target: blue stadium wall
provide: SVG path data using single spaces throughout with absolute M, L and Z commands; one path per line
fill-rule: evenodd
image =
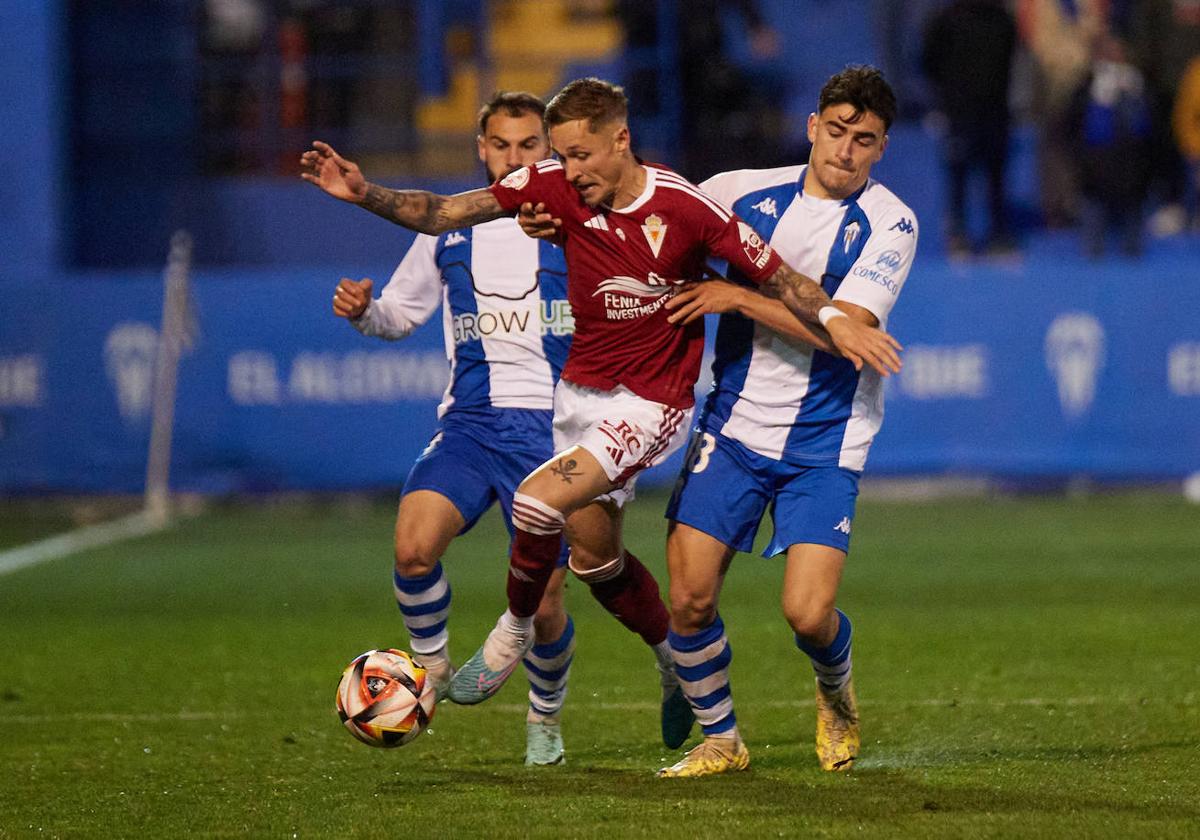
M 984 474 L 1030 478 L 1070 475 L 1140 480 L 1179 477 L 1200 470 L 1200 293 L 1194 254 L 1166 254 L 1147 262 L 1060 266 L 1049 271 L 991 267 L 961 273 L 942 261 L 919 259 L 889 326 L 906 345 L 906 369 L 889 383 L 887 421 L 871 455 L 869 470 L 880 474 Z M 195 278 L 195 305 L 202 334 L 181 365 L 172 483 L 179 489 L 213 492 L 314 488 L 396 487 L 433 432 L 434 410 L 448 375 L 439 321 L 399 344 L 365 339 L 329 313 L 330 292 L 340 270 L 328 269 L 200 271 Z M 147 442 L 151 367 L 162 292 L 157 273 L 75 276 L 57 280 L 51 300 L 41 288 L 9 282 L 0 287 L 0 488 L 12 491 L 135 491 L 141 487 Z M 670 482 L 671 466 L 650 479 Z

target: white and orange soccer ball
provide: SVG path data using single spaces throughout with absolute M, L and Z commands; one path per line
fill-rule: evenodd
M 395 649 L 368 651 L 357 656 L 344 670 L 337 690 L 336 709 L 340 719 L 353 736 L 368 745 L 380 747 L 395 747 L 407 744 L 423 732 L 433 716 L 436 706 L 436 697 L 433 684 L 424 668 L 414 662 L 408 653 Z

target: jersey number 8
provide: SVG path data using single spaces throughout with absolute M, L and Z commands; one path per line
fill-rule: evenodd
M 694 436 L 687 453 L 685 463 L 688 470 L 693 473 L 703 472 L 707 468 L 709 461 L 709 457 L 715 447 L 715 438 L 711 433 L 699 432 Z

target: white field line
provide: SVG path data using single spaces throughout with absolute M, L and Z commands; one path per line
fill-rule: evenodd
M 895 703 L 884 701 L 860 702 L 860 706 L 868 708 L 930 708 L 979 707 L 995 709 L 1021 707 L 1110 707 L 1150 705 L 1195 706 L 1200 700 L 1193 693 L 1182 697 L 1161 697 L 1148 700 L 1136 697 L 1107 696 L 1020 698 L 1005 700 L 980 700 L 960 699 L 953 701 L 932 699 Z M 281 720 L 285 717 L 277 709 L 252 713 L 241 711 L 182 711 L 136 713 L 76 712 L 50 715 L 32 714 L 0 715 L 0 724 L 46 724 L 68 722 L 93 723 L 148 723 L 226 721 L 266 718 Z M 650 701 L 594 702 L 571 700 L 566 708 L 585 712 L 589 710 L 648 712 L 658 710 L 659 704 Z M 812 700 L 779 700 L 748 704 L 758 708 L 787 709 L 811 708 Z M 528 704 L 502 703 L 488 704 L 487 708 L 504 713 L 520 713 L 528 710 Z M 306 713 L 294 711 L 290 716 L 294 721 L 303 718 Z
M 160 531 L 167 527 L 169 520 L 150 514 L 144 510 L 116 520 L 84 527 L 59 535 L 5 551 L 0 552 L 0 576 L 31 566 L 68 556 L 85 550 L 92 549 Z

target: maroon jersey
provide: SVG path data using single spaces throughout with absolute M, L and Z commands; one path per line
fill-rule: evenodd
M 566 179 L 562 165 L 556 160 L 545 160 L 510 173 L 489 188 L 503 208 L 515 211 L 523 202 L 545 203 L 546 211 L 561 219 L 568 276 L 568 296 L 575 320 L 575 332 L 562 377 L 576 384 L 607 391 L 623 385 L 640 397 L 684 410 L 692 405 L 703 349 L 703 319 L 686 326 L 671 325 L 664 305 L 682 283 L 700 279 L 709 254 L 725 260 L 755 282 L 762 282 L 777 270 L 781 260 L 765 241 L 728 209 L 671 170 L 646 165 L 646 189 L 633 203 L 619 210 L 606 207 L 589 208 Z

